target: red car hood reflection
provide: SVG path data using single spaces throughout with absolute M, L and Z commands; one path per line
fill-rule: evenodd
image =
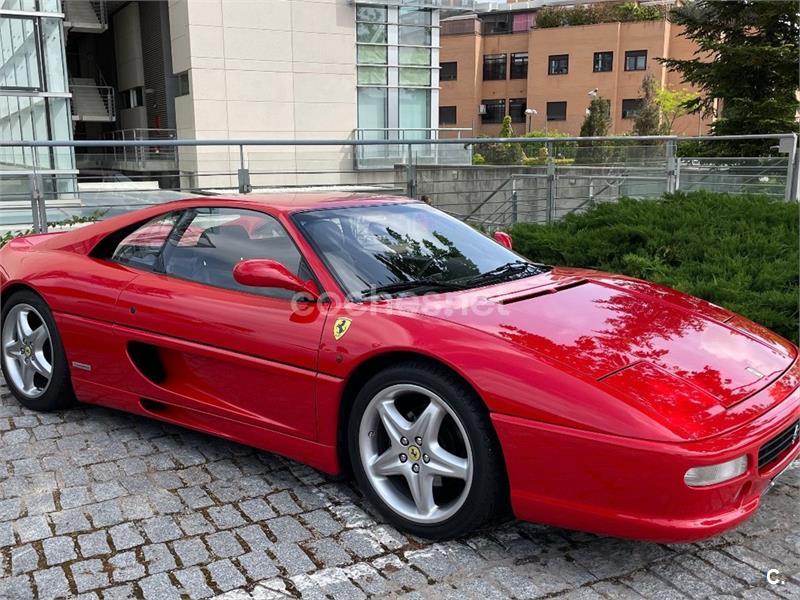
M 731 313 L 705 302 L 653 284 L 584 271 L 557 269 L 550 273 L 499 286 L 450 295 L 426 298 L 426 313 L 441 304 L 444 318 L 503 338 L 550 361 L 611 386 L 630 390 L 631 377 L 648 384 L 653 393 L 676 393 L 706 412 L 713 404 L 731 407 L 774 381 L 792 364 L 796 352 L 789 343 L 753 324 L 745 327 L 738 319 L 727 324 Z M 457 301 L 459 309 L 445 312 L 445 305 Z M 468 310 L 481 298 L 486 299 L 478 310 Z M 397 302 L 406 309 L 410 298 Z

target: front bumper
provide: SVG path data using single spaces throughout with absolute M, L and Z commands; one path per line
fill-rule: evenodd
M 762 495 L 769 488 L 771 481 L 800 455 L 800 439 L 762 469 L 757 468 L 759 448 L 800 418 L 800 391 L 798 387 L 784 400 L 766 413 L 733 431 L 700 441 L 676 444 L 638 440 L 574 429 L 493 413 L 492 419 L 505 455 L 514 513 L 519 519 L 608 535 L 663 542 L 687 542 L 714 536 L 742 523 L 758 509 Z M 683 480 L 686 470 L 692 467 L 722 463 L 746 454 L 748 458 L 748 471 L 737 478 L 704 488 L 689 488 Z

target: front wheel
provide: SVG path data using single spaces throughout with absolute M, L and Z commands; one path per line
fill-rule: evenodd
M 499 446 L 484 406 L 471 388 L 444 368 L 421 362 L 408 362 L 378 373 L 366 384 L 357 397 L 348 424 L 349 451 L 356 478 L 362 490 L 386 518 L 398 527 L 419 536 L 434 539 L 452 537 L 471 531 L 499 513 L 506 495 L 505 472 Z

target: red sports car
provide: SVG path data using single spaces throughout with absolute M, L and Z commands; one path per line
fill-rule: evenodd
M 334 475 L 352 470 L 363 492 L 395 526 L 429 539 L 463 534 L 510 509 L 521 519 L 613 535 L 665 541 L 692 540 L 717 534 L 742 522 L 758 508 L 762 494 L 799 453 L 800 371 L 796 346 L 730 311 L 669 289 L 638 280 L 586 270 L 553 268 L 527 261 L 506 247 L 426 204 L 407 199 L 331 194 L 185 200 L 153 207 L 66 232 L 20 237 L 0 249 L 2 304 L 2 368 L 8 385 L 22 404 L 36 410 L 60 409 L 77 399 L 158 418 L 288 456 Z

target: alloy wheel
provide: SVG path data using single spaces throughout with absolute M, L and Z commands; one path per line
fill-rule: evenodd
M 418 524 L 432 524 L 441 522 L 451 517 L 461 508 L 468 496 L 473 476 L 473 454 L 464 426 L 453 409 L 438 395 L 422 386 L 410 384 L 396 384 L 383 389 L 371 399 L 361 419 L 359 430 L 359 453 L 366 476 L 380 498 L 395 512 L 401 516 Z
M 2 330 L 2 352 L 6 373 L 16 389 L 27 398 L 37 398 L 47 390 L 53 375 L 53 350 L 51 336 L 47 325 L 39 312 L 29 304 L 21 303 L 10 309 L 5 318 Z

